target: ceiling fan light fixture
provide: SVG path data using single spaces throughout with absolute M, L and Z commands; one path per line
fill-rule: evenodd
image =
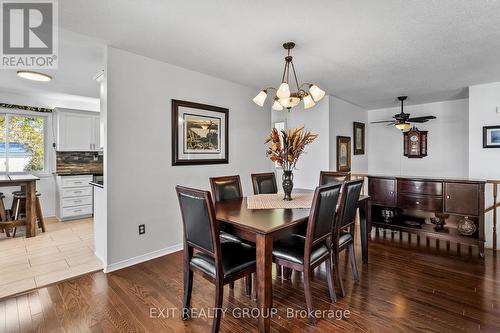
M 308 109 L 311 108 L 316 105 L 316 104 L 313 99 L 310 95 L 308 95 L 303 98 L 304 105 L 304 109 Z
M 265 90 L 261 90 L 255 98 L 254 96 L 253 102 L 258 105 L 258 106 L 263 107 L 265 101 L 267 97 L 267 91 Z
M 315 84 L 311 84 L 309 87 L 309 90 L 310 94 L 314 100 L 316 102 L 320 101 L 325 95 L 326 93 L 316 85 Z
M 404 122 L 405 123 L 401 123 L 395 124 L 395 126 L 396 128 L 402 131 L 410 128 L 411 127 L 410 123 Z

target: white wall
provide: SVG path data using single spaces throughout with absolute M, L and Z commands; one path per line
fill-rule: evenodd
M 448 177 L 468 177 L 468 111 L 469 107 L 467 99 L 442 102 L 405 106 L 405 112 L 410 113 L 412 117 L 417 116 L 433 115 L 438 118 L 416 126 L 420 129 L 429 131 L 428 138 L 428 156 L 420 159 L 411 159 L 403 156 L 403 134 L 393 127 L 385 124 L 368 124 L 368 146 L 369 174 Z M 395 108 L 372 110 L 368 111 L 368 122 L 391 119 L 393 115 L 400 112 L 400 106 Z
M 93 98 L 69 95 L 48 93 L 47 94 L 39 93 L 22 94 L 22 93 L 7 91 L 0 91 L 0 102 L 5 103 L 51 108 L 58 106 L 70 108 L 98 111 L 100 106 L 100 102 L 98 98 Z M 54 216 L 55 212 L 56 194 L 55 190 L 56 186 L 55 182 L 55 178 L 52 173 L 54 170 L 54 153 L 52 147 L 48 156 L 50 160 L 48 173 L 38 175 L 40 179 L 37 184 L 37 190 L 42 194 L 41 201 L 44 216 Z M 10 193 L 19 188 L 9 188 L 5 187 L 0 189 L 6 196 L 5 201 L 6 207 L 10 207 L 12 200 Z M 47 121 L 48 131 L 47 140 L 50 148 L 50 142 L 54 142 L 52 126 L 52 114 L 49 114 Z M 5 110 L 9 112 L 13 110 Z
M 294 170 L 294 188 L 307 188 L 312 189 L 317 186 L 319 178 L 319 172 L 323 170 L 328 170 L 329 162 L 328 152 L 330 151 L 329 124 L 329 119 L 330 115 L 329 108 L 329 99 L 326 95 L 322 100 L 317 103 L 313 108 L 304 110 L 301 104 L 289 112 L 285 110 L 281 111 L 272 111 L 273 122 L 285 120 L 289 129 L 294 129 L 303 126 L 313 133 L 318 134 L 318 138 L 311 144 L 307 146 L 305 152 L 298 161 L 296 170 Z M 277 171 L 278 185 L 281 191 L 281 169 Z
M 240 174 L 245 195 L 252 192 L 250 173 L 272 171 L 271 162 L 266 158 L 264 141 L 270 130 L 271 116 L 268 110 L 256 106 L 252 101 L 256 90 L 230 82 L 124 51 L 108 47 L 106 65 L 107 95 L 107 128 L 105 168 L 105 187 L 107 191 L 108 264 L 115 268 L 127 265 L 153 256 L 162 255 L 173 249 L 179 249 L 182 241 L 182 226 L 175 185 L 179 184 L 209 190 L 209 176 Z M 179 99 L 225 107 L 229 109 L 229 164 L 194 166 L 171 166 L 171 99 Z M 138 224 L 146 223 L 146 234 L 138 236 Z
M 368 171 L 368 127 L 366 123 L 368 118 L 366 110 L 360 107 L 336 97 L 330 97 L 330 160 L 329 162 L 330 170 L 336 170 L 336 140 L 337 136 L 346 136 L 351 137 L 351 173 L 367 173 Z M 354 155 L 354 148 L 353 125 L 354 122 L 358 122 L 365 123 L 365 155 Z
M 500 149 L 496 148 L 483 148 L 482 135 L 483 126 L 487 126 L 500 125 L 500 113 L 496 113 L 497 108 L 500 108 L 500 82 L 478 85 L 469 87 L 469 177 L 474 178 L 500 180 Z M 492 211 L 486 214 L 486 223 L 485 227 L 486 233 L 487 247 L 492 247 Z M 492 185 L 487 185 L 485 189 L 486 205 L 488 208 L 492 203 Z M 498 235 L 500 239 L 500 232 L 497 231 Z

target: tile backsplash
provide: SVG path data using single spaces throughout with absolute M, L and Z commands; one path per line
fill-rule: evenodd
M 60 174 L 83 173 L 102 173 L 103 167 L 103 157 L 102 153 L 94 152 L 56 152 L 56 173 Z

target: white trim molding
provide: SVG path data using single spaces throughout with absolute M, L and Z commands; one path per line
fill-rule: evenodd
M 181 243 L 169 247 L 154 251 L 138 256 L 124 260 L 108 265 L 104 269 L 104 273 L 108 273 L 124 268 L 131 266 L 150 260 L 179 251 L 183 249 L 183 244 Z

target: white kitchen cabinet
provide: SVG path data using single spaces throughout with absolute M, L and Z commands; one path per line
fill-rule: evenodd
M 83 218 L 92 216 L 93 212 L 93 194 L 91 185 L 89 184 L 93 179 L 92 175 L 74 175 L 62 176 L 58 175 L 56 179 L 57 186 L 56 191 L 57 196 L 56 201 L 56 217 L 61 221 Z
M 101 151 L 100 136 L 100 115 L 96 112 L 56 108 L 54 111 L 56 139 L 56 151 Z

